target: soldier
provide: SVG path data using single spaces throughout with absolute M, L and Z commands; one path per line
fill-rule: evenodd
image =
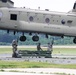
M 52 43 L 48 43 L 48 46 L 47 51 L 51 51 L 51 55 L 53 50 L 53 49 L 54 37 L 51 42 Z
M 48 57 L 52 58 L 52 53 L 53 49 L 52 48 L 52 44 L 50 43 L 48 43 L 47 52 L 51 54 L 48 54 Z
M 12 57 L 17 57 L 17 45 L 18 45 L 16 40 L 14 40 L 12 41 L 12 45 L 13 49 L 12 47 L 13 53 Z
M 40 51 L 42 51 L 41 44 L 42 43 L 38 43 L 37 47 L 38 55 L 39 59 L 40 57 Z
M 41 44 L 42 43 L 38 43 L 37 47 L 37 51 L 42 51 Z
M 48 43 L 48 46 L 47 51 L 52 51 L 52 44 L 50 43 Z

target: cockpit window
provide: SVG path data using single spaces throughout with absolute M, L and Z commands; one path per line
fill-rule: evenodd
M 17 14 L 11 14 L 10 16 L 10 20 L 17 20 Z

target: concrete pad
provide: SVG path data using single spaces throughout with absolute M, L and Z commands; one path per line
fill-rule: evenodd
M 32 73 L 23 73 L 11 72 L 0 72 L 0 75 L 57 75 L 55 74 L 42 74 L 34 73 L 36 74 Z
M 74 75 L 72 74 L 76 75 L 76 69 L 67 69 L 55 68 L 29 68 L 19 69 L 15 68 L 17 69 L 4 69 L 4 71 L 10 71 L 10 70 L 14 71 L 12 70 L 16 71 L 20 71 L 23 72 L 21 71 L 29 73 L 35 73 L 32 75 L 37 74 L 35 75 L 39 74 L 43 74 L 41 75 L 46 74 L 44 75 L 48 74 L 46 75 L 52 74 L 52 75 L 57 73 L 61 74 L 60 73 L 70 74 Z M 0 75 L 1 75 L 1 74 L 0 73 Z

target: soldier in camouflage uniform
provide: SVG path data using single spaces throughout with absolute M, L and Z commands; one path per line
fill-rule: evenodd
M 54 37 L 51 42 L 52 43 L 48 43 L 47 51 L 50 52 L 51 52 L 51 58 L 52 56 L 53 49 Z
M 41 51 L 42 50 L 41 45 L 41 43 L 38 43 L 37 47 L 37 51 Z
M 38 55 L 39 59 L 40 57 L 40 51 L 42 51 L 41 44 L 42 43 L 38 43 L 37 47 Z
M 18 45 L 16 40 L 13 40 L 12 43 L 12 50 L 13 52 L 12 57 L 16 57 L 15 58 L 17 57 L 17 52 L 16 54 L 17 50 L 17 47 Z

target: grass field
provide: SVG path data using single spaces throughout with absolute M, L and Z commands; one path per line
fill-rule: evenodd
M 57 54 L 70 55 L 76 55 L 76 49 L 74 48 L 54 48 L 53 50 L 53 54 Z M 0 54 L 2 54 L 5 53 L 3 54 L 8 53 L 12 53 L 12 48 L 0 48 Z M 17 50 L 36 50 L 36 48 L 20 48 Z M 43 48 L 43 50 L 46 50 L 46 48 Z
M 33 62 L 23 61 L 25 62 L 21 61 L 23 62 L 19 61 L 18 62 L 16 61 L 0 61 L 0 68 L 65 68 L 76 69 L 76 64 L 57 64 L 47 63 L 37 62 Z

